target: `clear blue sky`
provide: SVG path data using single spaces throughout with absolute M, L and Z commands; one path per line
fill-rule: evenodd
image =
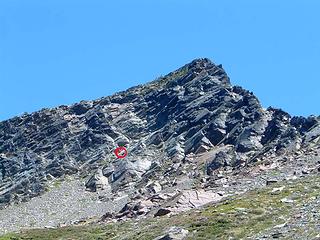
M 95 99 L 138 84 L 144 83 L 169 72 L 199 57 L 208 57 L 216 63 L 221 63 L 229 75 L 233 84 L 242 86 L 254 92 L 265 107 L 272 106 L 281 108 L 293 115 L 320 115 L 320 92 L 320 1 L 316 0 L 240 0 L 192 0 L 116 0 L 112 1 L 100 0 L 0 0 L 0 119 L 6 119 L 22 113 L 35 111 L 45 107 L 52 107 L 64 104 L 69 104 L 85 99 Z

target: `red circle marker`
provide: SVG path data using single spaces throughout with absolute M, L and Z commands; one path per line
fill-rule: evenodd
M 115 149 L 114 152 L 117 157 L 118 158 L 122 159 L 126 157 L 128 153 L 126 148 L 124 147 L 119 147 Z

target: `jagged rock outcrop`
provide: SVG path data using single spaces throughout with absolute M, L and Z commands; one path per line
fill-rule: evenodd
M 111 96 L 92 101 L 85 101 L 69 106 L 62 106 L 16 117 L 0 123 L 0 206 L 11 202 L 27 200 L 44 192 L 48 181 L 69 175 L 90 176 L 100 168 L 100 178 L 87 184 L 89 188 L 95 189 L 97 185 L 109 185 L 114 194 L 123 191 L 133 194 L 148 194 L 151 181 L 157 183 L 150 192 L 178 185 L 191 183 L 203 175 L 215 175 L 215 171 L 226 168 L 241 168 L 253 162 L 260 161 L 266 156 L 300 153 L 301 149 L 306 149 L 320 144 L 320 117 L 292 117 L 284 111 L 272 108 L 264 109 L 252 93 L 237 86 L 232 86 L 228 77 L 221 65 L 216 65 L 207 59 L 197 59 L 177 70 L 148 84 L 135 87 Z M 129 153 L 125 160 L 117 159 L 112 152 L 117 146 L 126 146 Z M 205 162 L 198 159 L 204 154 L 213 152 Z

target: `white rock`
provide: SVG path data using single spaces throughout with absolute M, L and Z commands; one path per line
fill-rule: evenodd
M 273 193 L 280 192 L 284 190 L 285 186 L 284 186 L 277 188 L 273 188 L 271 192 Z
M 293 203 L 294 201 L 294 200 L 286 198 L 284 198 L 280 200 L 281 202 L 286 203 Z

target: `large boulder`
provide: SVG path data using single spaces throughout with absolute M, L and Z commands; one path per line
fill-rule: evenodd
M 236 157 L 236 155 L 233 149 L 231 148 L 224 148 L 220 150 L 213 154 L 211 160 L 208 161 L 206 166 L 206 170 L 208 175 L 212 175 L 213 172 L 218 169 L 224 167 L 228 167 L 235 166 L 236 162 L 237 162 Z
M 104 176 L 102 170 L 100 169 L 98 169 L 96 173 L 92 176 L 89 179 L 85 185 L 88 190 L 95 192 L 101 190 L 109 190 L 110 188 L 109 181 L 108 183 L 108 178 Z

